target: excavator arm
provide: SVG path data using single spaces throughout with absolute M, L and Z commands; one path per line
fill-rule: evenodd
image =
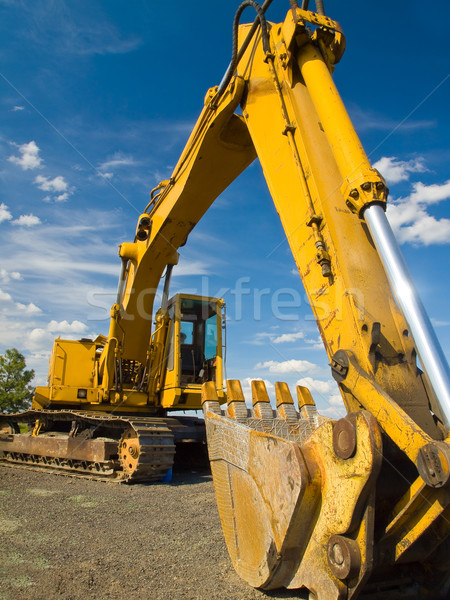
M 151 193 L 151 201 L 139 219 L 134 242 L 122 244 L 119 249 L 122 264 L 117 303 L 112 306 L 108 341 L 101 358 L 100 367 L 105 373 L 103 387 L 104 393 L 107 398 L 114 378 L 115 359 L 136 361 L 144 366 L 149 362 L 160 364 L 160 357 L 148 356 L 148 341 L 151 336 L 151 330 L 154 298 L 164 270 L 178 262 L 178 249 L 186 243 L 189 234 L 215 199 L 257 156 L 243 118 L 233 113 L 239 104 L 245 86 L 242 78 L 237 78 L 222 97 L 219 105 L 213 105 L 209 94 L 205 100 L 205 106 L 170 179 L 159 184 Z M 164 323 L 164 313 L 160 311 L 156 320 Z
M 127 278 L 117 306 L 112 309 L 114 313 L 109 338 L 117 337 L 121 346 L 123 357 L 144 361 L 150 331 L 154 296 L 166 266 L 177 262 L 177 250 L 186 243 L 189 234 L 216 198 L 256 157 L 254 147 L 243 119 L 234 113 L 240 102 L 245 86 L 242 78 L 237 78 L 222 97 L 218 105 L 213 105 L 208 94 L 205 100 L 205 106 L 170 179 L 160 184 L 138 222 L 135 241 L 120 245 L 119 254 L 127 264 Z
M 227 411 L 222 411 L 210 383 L 204 385 L 203 396 L 210 458 L 223 530 L 232 562 L 240 575 L 252 585 L 268 589 L 279 587 L 303 588 L 320 600 L 357 597 L 363 588 L 387 598 L 402 597 L 448 597 L 450 581 L 448 569 L 449 515 L 449 369 L 397 249 L 384 213 L 388 191 L 383 177 L 371 167 L 330 75 L 342 55 L 345 43 L 339 24 L 321 15 L 293 7 L 282 24 L 269 24 L 260 18 L 260 28 L 235 67 L 247 87 L 240 106 L 305 288 L 348 413 L 335 423 L 317 415 L 308 389 L 298 387 L 298 411 L 285 384 L 276 384 L 277 411 L 272 410 L 263 382 L 252 382 L 253 409 L 246 408 L 239 381 L 228 381 Z M 251 25 L 239 27 L 239 43 L 243 47 Z M 417 367 L 418 354 L 424 371 Z

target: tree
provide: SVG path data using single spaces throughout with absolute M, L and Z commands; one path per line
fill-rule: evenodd
M 13 412 L 28 408 L 30 405 L 33 393 L 33 388 L 30 383 L 34 376 L 34 370 L 25 370 L 26 364 L 24 356 L 15 348 L 5 350 L 5 354 L 0 355 L 0 411 L 5 412 Z

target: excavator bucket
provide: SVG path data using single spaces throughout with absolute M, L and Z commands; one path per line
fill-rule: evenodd
M 336 422 L 319 415 L 307 389 L 298 385 L 298 411 L 285 382 L 276 384 L 276 412 L 272 408 L 263 381 L 252 381 L 253 409 L 247 409 L 239 380 L 228 381 L 226 412 L 221 410 L 214 385 L 209 382 L 204 384 L 202 401 L 206 424 L 210 460 L 220 518 L 228 550 L 235 569 L 241 577 L 254 587 L 268 589 L 281 587 L 306 589 L 312 598 L 331 600 L 353 597 L 371 572 L 372 555 L 374 484 L 380 467 L 382 448 L 380 430 L 374 417 L 366 411 L 351 414 Z

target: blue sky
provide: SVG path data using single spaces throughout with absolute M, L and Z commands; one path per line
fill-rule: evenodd
M 1 57 L 0 78 L 1 127 L 0 132 L 0 352 L 14 346 L 24 353 L 39 382 L 44 382 L 53 338 L 59 335 L 75 339 L 107 332 L 109 307 L 114 300 L 119 268 L 117 245 L 133 237 L 136 219 L 147 203 L 150 191 L 160 180 L 168 178 L 202 107 L 205 91 L 220 81 L 230 59 L 232 18 L 239 3 L 122 1 L 26 1 L 0 0 Z M 385 175 L 391 190 L 390 217 L 415 280 L 448 358 L 450 319 L 448 312 L 450 248 L 450 156 L 448 102 L 450 91 L 450 59 L 447 30 L 450 5 L 442 1 L 434 8 L 435 20 L 424 21 L 423 2 L 395 2 L 325 1 L 326 14 L 342 23 L 347 39 L 347 50 L 335 73 L 335 80 L 369 157 Z M 241 379 L 247 391 L 249 378 L 263 378 L 271 391 L 276 380 L 310 385 L 319 406 L 326 414 L 338 415 L 342 410 L 298 275 L 259 166 L 256 162 L 219 199 L 191 235 L 174 275 L 172 290 L 223 295 L 228 305 L 227 376 Z M 289 7 L 287 0 L 275 0 L 266 17 L 273 22 L 282 21 Z M 244 11 L 243 20 L 253 20 L 252 11 Z

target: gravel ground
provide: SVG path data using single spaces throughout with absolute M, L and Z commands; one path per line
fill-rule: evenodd
M 177 471 L 171 483 L 133 486 L 89 481 L 9 467 L 0 467 L 0 599 L 5 600 L 51 600 L 58 598 L 77 600 L 89 598 L 122 600 L 128 596 L 136 600 L 254 600 L 299 598 L 299 593 L 283 590 L 267 593 L 251 588 L 236 575 L 229 560 L 220 527 L 211 476 L 208 471 Z

